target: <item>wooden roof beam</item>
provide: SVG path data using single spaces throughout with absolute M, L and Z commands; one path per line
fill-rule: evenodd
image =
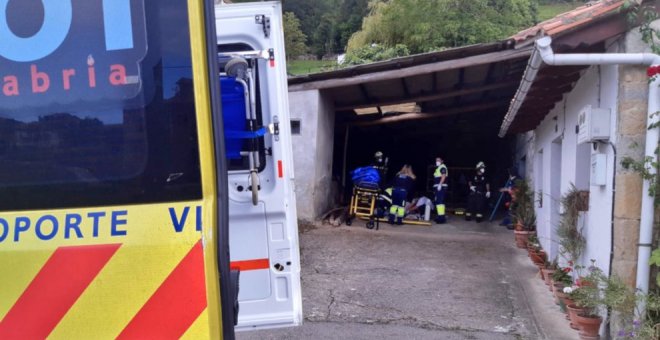
M 348 104 L 336 107 L 336 111 L 346 111 L 356 109 L 372 107 L 377 105 L 381 106 L 403 104 L 403 103 L 414 102 L 418 103 L 439 100 L 458 96 L 462 96 L 499 89 L 517 87 L 520 83 L 520 81 L 514 81 L 500 82 L 476 88 L 470 88 L 437 94 L 413 96 L 406 98 L 401 98 L 368 103 L 352 104 Z
M 370 126 L 397 123 L 403 121 L 422 120 L 434 119 L 447 116 L 470 112 L 486 110 L 501 107 L 505 107 L 509 105 L 510 101 L 500 101 L 494 102 L 453 108 L 432 113 L 411 113 L 382 118 L 377 120 L 361 121 L 355 121 L 347 123 L 351 126 Z

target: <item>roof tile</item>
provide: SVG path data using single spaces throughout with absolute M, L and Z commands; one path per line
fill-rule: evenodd
M 517 44 L 538 36 L 543 35 L 554 37 L 559 36 L 573 29 L 616 13 L 623 4 L 625 0 L 602 0 L 588 3 L 573 10 L 561 14 L 555 17 L 542 22 L 532 27 L 519 32 L 511 37 Z

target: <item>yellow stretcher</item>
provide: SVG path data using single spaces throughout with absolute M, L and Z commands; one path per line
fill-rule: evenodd
M 377 183 L 362 183 L 354 185 L 349 208 L 349 215 L 345 223 L 350 226 L 352 223 L 352 219 L 356 217 L 367 220 L 367 228 L 372 229 L 375 227 L 378 229 L 379 220 L 376 215 L 376 206 L 380 191 Z
M 429 221 L 421 220 L 403 219 L 403 224 L 415 225 L 430 226 L 433 224 Z M 378 222 L 381 222 L 388 223 L 388 220 L 384 218 L 378 218 L 374 219 Z M 361 217 L 361 219 L 365 220 L 369 220 L 367 218 L 363 217 Z

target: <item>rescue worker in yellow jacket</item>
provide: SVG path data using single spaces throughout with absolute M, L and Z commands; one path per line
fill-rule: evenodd
M 435 191 L 435 201 L 437 216 L 435 220 L 436 223 L 441 224 L 446 223 L 445 206 L 444 201 L 448 186 L 448 177 L 449 175 L 447 166 L 444 163 L 441 157 L 437 156 L 436 159 L 436 168 L 434 172 L 434 183 L 433 187 Z
M 474 217 L 477 223 L 480 223 L 483 219 L 487 199 L 490 198 L 490 187 L 485 175 L 485 171 L 486 167 L 484 162 L 479 162 L 475 168 L 475 175 L 468 183 L 470 191 L 468 198 L 468 209 L 465 215 L 465 220 L 470 221 Z

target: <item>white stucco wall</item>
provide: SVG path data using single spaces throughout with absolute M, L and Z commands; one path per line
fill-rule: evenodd
M 299 119 L 301 126 L 301 134 L 292 136 L 296 182 L 296 197 L 298 218 L 311 221 L 317 218 L 331 206 L 333 197 L 331 189 L 332 159 L 334 131 L 334 108 L 332 102 L 326 99 L 324 95 L 317 90 L 289 92 L 290 114 L 291 119 Z
M 576 127 L 579 111 L 586 105 L 610 109 L 611 142 L 616 143 L 616 127 L 618 83 L 618 66 L 593 66 L 584 71 L 574 89 L 564 97 L 546 117 L 534 132 L 536 142 L 531 146 L 533 156 L 528 158 L 528 168 L 533 168 L 532 186 L 537 193 L 542 192 L 543 198 L 543 207 L 537 207 L 538 235 L 544 248 L 548 250 L 551 258 L 559 255 L 559 250 L 556 229 L 559 217 L 561 196 L 570 189 L 571 184 L 575 184 L 579 190 L 590 190 L 589 210 L 581 218 L 582 231 L 587 241 L 587 247 L 580 261 L 582 265 L 590 266 L 590 259 L 594 259 L 600 268 L 609 273 L 612 221 L 612 182 L 614 171 L 614 151 L 608 144 L 600 144 L 595 151 L 591 144 L 577 145 Z M 607 155 L 607 185 L 603 186 L 590 185 L 591 154 L 600 153 Z

